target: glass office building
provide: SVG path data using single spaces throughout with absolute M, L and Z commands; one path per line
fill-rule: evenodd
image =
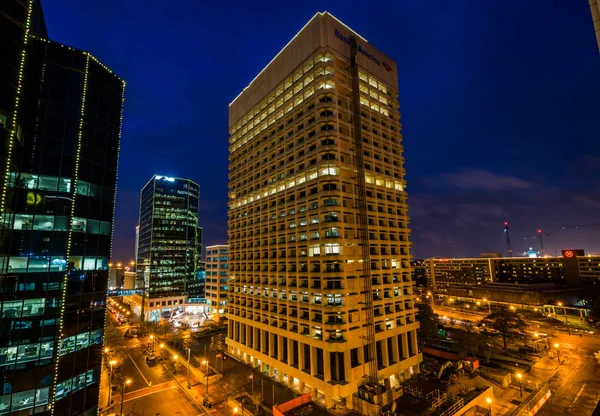
M 198 225 L 199 197 L 199 185 L 190 180 L 154 175 L 141 191 L 138 251 L 137 255 L 138 269 L 138 280 L 146 288 L 147 296 L 153 304 L 147 306 L 172 306 L 172 300 L 164 305 L 155 305 L 153 299 L 174 297 L 176 302 L 183 304 L 185 295 L 203 296 L 204 286 L 201 282 L 202 229 Z
M 0 42 L 3 46 L 0 61 L 0 157 L 3 173 L 0 177 L 0 274 L 0 371 L 3 387 L 0 403 L 0 414 L 43 414 L 72 415 L 97 414 L 101 365 L 106 292 L 114 213 L 124 82 L 89 53 L 48 40 L 40 3 L 36 0 L 3 0 L 0 4 Z

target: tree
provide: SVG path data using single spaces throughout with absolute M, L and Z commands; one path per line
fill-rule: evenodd
M 171 330 L 174 326 L 172 322 L 165 318 L 162 318 L 158 324 L 157 329 L 157 330 L 164 331 L 164 337 L 168 336 L 167 335 L 167 332 Z
M 481 335 L 477 333 L 468 331 L 460 330 L 452 330 L 452 340 L 456 342 L 458 352 L 463 353 L 468 353 L 474 357 L 478 353 L 479 349 L 485 345 L 485 338 Z
M 448 381 L 447 389 L 447 393 L 454 399 L 459 395 L 464 395 L 468 393 L 472 389 L 467 382 L 468 377 L 463 374 L 452 374 Z
M 420 342 L 432 340 L 438 338 L 438 315 L 433 312 L 431 305 L 424 303 L 419 303 L 418 306 L 418 317 L 420 324 L 420 331 L 421 337 L 417 338 Z
M 505 352 L 507 349 L 508 341 L 516 340 L 525 338 L 527 335 L 525 331 L 527 327 L 527 323 L 519 316 L 514 312 L 505 307 L 495 311 L 490 315 L 483 319 L 482 323 L 488 327 L 499 332 L 502 338 Z

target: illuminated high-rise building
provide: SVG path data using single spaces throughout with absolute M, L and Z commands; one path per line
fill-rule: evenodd
M 200 186 L 191 180 L 158 175 L 154 175 L 141 191 L 137 267 L 138 281 L 143 282 L 141 289 L 145 290 L 144 317 L 152 321 L 168 316 L 177 309 L 184 307 L 187 296 L 203 297 L 204 283 L 200 277 L 202 246 L 202 230 L 198 225 L 199 197 Z M 138 312 L 134 304 L 134 312 Z
M 230 290 L 228 302 L 228 350 L 302 392 L 310 391 L 314 398 L 323 397 L 328 408 L 336 401 L 348 407 L 356 406 L 351 397 L 357 390 L 366 403 L 374 401 L 371 395 L 398 385 L 417 371 L 422 358 L 417 346 L 417 327 L 410 263 L 406 186 L 398 95 L 397 64 L 329 13 L 317 13 L 229 106 L 230 157 L 229 198 Z M 369 388 L 358 388 L 367 380 Z
M 215 245 L 206 247 L 206 276 L 205 296 L 207 307 L 207 311 L 211 319 L 217 321 L 224 319 L 226 316 L 226 312 L 229 284 L 229 245 Z
M 0 303 L 1 307 L 0 336 L 0 372 L 3 388 L 0 398 L 0 414 L 49 414 L 64 415 L 97 414 L 98 405 L 106 295 L 115 203 L 124 82 L 89 53 L 48 40 L 40 0 L 2 0 L 0 4 L 0 156 L 2 171 L 0 178 Z

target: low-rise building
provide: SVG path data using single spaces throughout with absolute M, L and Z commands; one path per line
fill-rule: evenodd
M 516 283 L 523 284 L 546 283 L 550 282 L 562 285 L 575 286 L 582 283 L 593 281 L 600 282 L 600 256 L 587 254 L 582 250 L 563 250 L 560 256 L 528 257 L 507 257 L 485 256 L 473 258 L 430 258 L 425 260 L 428 288 L 440 291 L 450 287 L 479 285 L 491 283 Z
M 229 245 L 215 245 L 206 247 L 206 273 L 205 296 L 207 307 L 207 312 L 210 319 L 217 321 L 225 318 L 229 285 Z

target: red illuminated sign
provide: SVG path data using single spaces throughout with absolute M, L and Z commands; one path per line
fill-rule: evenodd
M 574 255 L 573 251 L 569 250 L 568 250 L 564 252 L 565 257 L 566 257 L 570 258 L 574 256 Z

